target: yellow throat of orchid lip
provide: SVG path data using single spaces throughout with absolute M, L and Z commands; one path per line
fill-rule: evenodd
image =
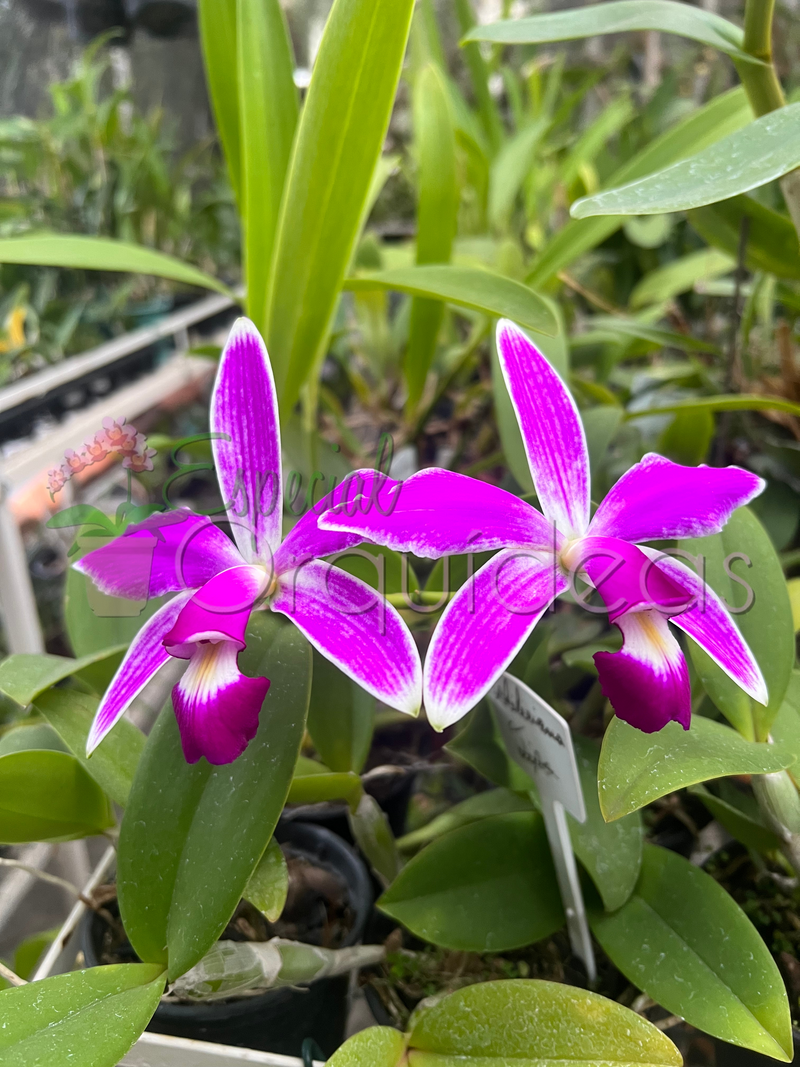
M 579 568 L 581 560 L 581 546 L 583 538 L 578 537 L 570 540 L 565 543 L 558 556 L 559 562 L 565 574 L 569 574 L 574 572 Z

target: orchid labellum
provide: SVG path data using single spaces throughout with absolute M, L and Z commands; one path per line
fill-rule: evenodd
M 555 598 L 569 590 L 581 598 L 574 584 L 578 575 L 598 591 L 624 642 L 620 651 L 595 653 L 600 685 L 619 717 L 646 732 L 655 732 L 674 719 L 688 730 L 691 714 L 688 668 L 669 622 L 689 634 L 742 689 L 760 703 L 767 703 L 767 691 L 760 669 L 723 603 L 688 567 L 662 553 L 636 546 L 642 542 L 702 536 L 720 532 L 733 511 L 762 492 L 764 481 L 741 468 L 684 467 L 649 453 L 617 482 L 590 519 L 590 470 L 584 430 L 576 405 L 560 377 L 520 329 L 502 320 L 496 336 L 500 363 L 517 416 L 541 511 L 504 490 L 465 476 L 433 468 L 412 476 L 403 486 L 391 514 L 337 504 L 319 520 L 325 530 L 354 533 L 396 549 L 429 557 L 499 550 L 456 594 L 445 610 L 431 640 L 424 671 L 423 694 L 428 719 L 440 731 L 459 719 L 484 696 L 515 656 Z
M 363 582 L 320 558 L 348 550 L 363 539 L 358 535 L 326 532 L 318 527 L 318 513 L 348 493 L 347 484 L 304 515 L 282 541 L 283 500 L 279 421 L 274 383 L 265 344 L 251 322 L 240 318 L 233 328 L 222 356 L 212 399 L 210 419 L 216 470 L 235 544 L 209 519 L 185 509 L 153 516 L 105 546 L 87 554 L 76 566 L 107 594 L 135 599 L 177 593 L 139 631 L 100 704 L 86 747 L 91 753 L 153 676 L 172 656 L 189 662 L 172 695 L 186 760 L 194 763 L 202 756 L 215 765 L 232 762 L 254 737 L 269 680 L 243 676 L 237 663 L 252 610 L 273 610 L 287 616 L 321 653 L 383 703 L 415 715 L 421 702 L 421 664 L 414 641 L 398 613 Z M 359 471 L 357 485 L 363 490 L 382 474 Z

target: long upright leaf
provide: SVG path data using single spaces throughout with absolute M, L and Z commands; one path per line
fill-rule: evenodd
M 753 116 L 744 90 L 739 87 L 717 97 L 659 136 L 612 175 L 608 184 L 615 185 L 641 178 L 705 148 L 749 123 Z M 581 255 L 598 245 L 623 225 L 624 217 L 599 216 L 582 220 L 572 219 L 551 239 L 537 258 L 532 271 L 526 280 L 534 287 L 542 284 L 573 262 Z
M 241 211 L 241 149 L 238 87 L 236 75 L 237 63 L 237 38 L 236 16 L 237 0 L 200 0 L 198 12 L 201 42 L 207 83 L 216 122 L 232 185 Z
M 546 13 L 516 20 L 506 20 L 472 30 L 465 38 L 470 41 L 483 40 L 508 44 L 537 44 L 590 37 L 602 34 L 630 31 L 654 30 L 684 36 L 720 50 L 745 62 L 759 63 L 758 59 L 743 51 L 744 35 L 740 28 L 717 14 L 675 0 L 615 0 L 560 12 Z
M 285 20 L 279 0 L 237 0 L 238 23 L 237 54 L 241 155 L 241 206 L 244 228 L 244 258 L 248 313 L 259 328 L 264 330 L 270 268 L 281 199 L 297 122 L 298 100 L 293 80 L 293 56 Z
M 417 140 L 418 167 L 417 264 L 447 263 L 450 259 L 456 228 L 459 194 L 456 176 L 456 139 L 448 102 L 448 94 L 441 75 L 435 66 L 427 65 L 419 75 L 414 86 L 414 123 Z M 435 355 L 437 339 L 445 307 L 441 302 L 414 298 L 412 305 L 409 338 L 404 367 L 408 390 L 408 408 L 414 410 L 423 392 L 427 374 Z
M 783 278 L 800 279 L 800 260 L 797 233 L 790 219 L 749 196 L 744 195 L 693 210 L 687 215 L 691 225 L 707 243 L 735 257 L 738 253 L 742 222 L 745 217 L 749 219 L 745 258 L 746 267 L 753 271 L 765 271 Z
M 323 357 L 340 289 L 360 227 L 364 205 L 387 128 L 409 32 L 414 0 L 335 0 L 322 40 L 299 127 L 280 214 L 267 311 L 268 343 L 284 411 L 294 403 L 303 383 Z
M 466 42 L 463 46 L 463 53 L 470 76 L 474 95 L 483 128 L 493 153 L 498 150 L 503 140 L 504 130 L 500 114 L 489 87 L 489 70 L 477 42 Z M 470 0 L 455 0 L 455 9 L 461 32 L 466 35 L 477 22 Z
M 65 234 L 42 233 L 23 237 L 0 239 L 0 263 L 8 263 L 148 274 L 218 291 L 231 296 L 229 289 L 221 282 L 202 271 L 172 256 L 135 244 L 107 238 Z
M 134 781 L 121 830 L 118 857 L 118 889 L 123 922 L 138 955 L 147 962 L 169 963 L 170 981 L 192 967 L 212 945 L 226 925 L 270 839 L 288 791 L 304 726 L 310 686 L 310 649 L 297 630 L 266 613 L 259 613 L 248 626 L 246 647 L 239 664 L 247 675 L 268 675 L 272 683 L 261 712 L 258 733 L 243 755 L 231 765 L 212 768 L 205 760 L 190 766 L 184 761 L 174 715 L 168 706 L 151 732 Z

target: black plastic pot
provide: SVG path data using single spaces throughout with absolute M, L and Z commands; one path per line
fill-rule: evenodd
M 318 980 L 307 987 L 278 989 L 255 996 L 205 1004 L 187 1004 L 162 1001 L 148 1027 L 152 1032 L 296 1056 L 301 1056 L 303 1040 L 312 1038 L 326 1056 L 331 1056 L 344 1039 L 348 1005 L 348 975 Z M 373 904 L 373 895 L 368 873 L 362 861 L 352 848 L 334 834 L 320 826 L 293 821 L 281 821 L 275 832 L 277 841 L 321 867 L 335 872 L 342 877 L 347 887 L 349 907 L 353 917 L 351 928 L 339 947 L 352 946 L 361 940 Z M 92 913 L 82 925 L 82 946 L 87 966 L 98 965 L 103 932 L 103 919 Z
M 196 0 L 125 0 L 125 5 L 128 16 L 132 23 L 145 29 L 154 36 L 167 38 L 178 36 L 194 25 L 196 17 Z

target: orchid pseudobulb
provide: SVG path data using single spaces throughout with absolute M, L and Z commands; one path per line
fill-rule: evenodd
M 459 719 L 482 698 L 510 663 L 553 601 L 572 587 L 577 574 L 598 590 L 611 620 L 623 634 L 623 646 L 618 652 L 597 652 L 594 657 L 602 689 L 620 718 L 648 733 L 675 719 L 688 730 L 691 716 L 689 676 L 684 656 L 668 622 L 688 633 L 743 690 L 760 703 L 767 704 L 767 689 L 760 669 L 721 600 L 681 562 L 638 543 L 716 534 L 734 511 L 761 492 L 765 483 L 754 474 L 738 468 L 682 467 L 659 455 L 648 454 L 616 483 L 590 520 L 590 471 L 584 430 L 576 405 L 560 377 L 522 331 L 508 321 L 499 322 L 496 338 L 500 363 L 517 416 L 541 511 L 504 490 L 465 476 L 434 468 L 421 471 L 406 482 L 390 515 L 338 503 L 319 520 L 325 530 L 353 533 L 399 550 L 430 557 L 496 550 L 496 554 L 458 591 L 445 610 L 429 644 L 422 692 L 428 718 L 440 731 Z
M 277 399 L 268 355 L 257 329 L 246 318 L 236 321 L 223 353 L 211 403 L 210 420 L 216 469 L 235 544 L 211 520 L 185 509 L 154 515 L 75 564 L 105 593 L 135 599 L 177 593 L 139 631 L 100 704 L 86 746 L 91 753 L 154 674 L 172 657 L 188 660 L 187 668 L 172 694 L 186 760 L 194 763 L 202 756 L 215 765 L 236 759 L 255 735 L 269 680 L 244 676 L 238 669 L 238 654 L 245 646 L 245 631 L 252 610 L 273 610 L 287 616 L 320 652 L 384 704 L 415 715 L 421 703 L 422 671 L 418 651 L 398 612 L 379 598 L 370 586 L 320 559 L 349 549 L 363 540 L 359 535 L 332 533 L 320 529 L 317 514 L 349 492 L 350 481 L 302 517 L 282 541 L 283 492 Z M 357 472 L 358 486 L 367 488 L 379 472 Z

